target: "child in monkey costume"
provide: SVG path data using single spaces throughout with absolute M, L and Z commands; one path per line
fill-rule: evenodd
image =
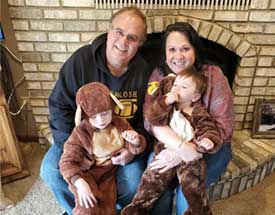
M 64 146 L 64 150 L 60 162 L 60 167 L 61 173 L 69 185 L 69 188 L 75 196 L 75 207 L 72 214 L 81 215 L 115 215 L 116 191 L 115 176 L 116 166 L 112 164 L 112 156 L 119 152 L 124 146 L 133 154 L 138 154 L 144 152 L 146 145 L 145 138 L 134 131 L 126 120 L 115 116 L 113 112 L 114 106 L 112 99 L 119 102 L 104 84 L 97 82 L 92 82 L 81 87 L 76 94 L 76 102 L 78 106 L 76 113 L 76 126 Z M 121 108 L 121 103 L 116 103 Z M 83 119 L 80 123 L 81 117 Z
M 202 104 L 200 99 L 207 86 L 207 78 L 193 67 L 177 74 L 176 78 L 169 76 L 163 79 L 160 83 L 152 104 L 146 113 L 146 118 L 152 126 L 164 126 L 169 125 L 177 134 L 182 140 L 181 144 L 169 143 L 164 144 L 159 142 L 155 145 L 155 156 L 163 149 L 174 150 L 180 155 L 184 148 L 182 145 L 183 142 L 193 142 L 196 146 L 197 150 L 202 153 L 214 153 L 219 150 L 222 143 L 218 129 L 214 121 Z M 144 173 L 136 194 L 131 203 L 122 210 L 122 215 L 148 215 L 150 210 L 155 202 L 165 190 L 175 176 L 177 176 L 184 195 L 188 203 L 189 208 L 183 215 L 208 215 L 212 214 L 210 209 L 205 186 L 206 168 L 203 158 L 186 163 L 182 161 L 175 167 L 163 172 L 158 169 L 153 168 L 149 166 Z M 154 157 L 152 163 L 157 159 Z

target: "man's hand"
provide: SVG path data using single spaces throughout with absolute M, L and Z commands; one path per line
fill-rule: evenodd
M 139 135 L 136 131 L 132 130 L 127 130 L 123 132 L 121 133 L 123 134 L 121 134 L 124 139 L 128 142 L 134 145 L 139 146 L 140 144 Z
M 180 156 L 174 151 L 170 149 L 164 149 L 156 156 L 154 161 L 153 162 L 149 164 L 151 170 L 159 169 L 159 173 L 163 173 L 168 170 L 178 165 L 182 160 Z
M 76 180 L 74 184 L 77 189 L 77 194 L 78 192 L 80 206 L 84 207 L 85 205 L 85 208 L 94 207 L 94 204 L 97 204 L 97 200 L 91 190 L 89 184 L 82 178 L 80 178 Z
M 131 161 L 132 161 L 135 156 L 135 155 L 132 154 L 128 149 L 124 148 L 122 148 L 119 152 L 118 150 L 118 154 L 114 155 L 111 159 L 113 164 L 116 165 L 121 165 L 123 166 L 127 164 Z

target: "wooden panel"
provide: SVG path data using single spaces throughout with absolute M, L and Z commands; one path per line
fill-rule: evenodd
M 20 159 L 18 153 L 16 138 L 15 138 L 11 128 L 7 114 L 4 106 L 0 106 L 0 146 L 1 154 L 0 152 L 1 158 L 0 156 L 1 168 L 1 175 L 4 177 L 8 175 L 16 173 L 22 170 L 22 167 Z
M 23 169 L 24 165 L 23 161 L 15 133 L 11 118 L 10 118 L 8 106 L 6 102 L 5 96 L 0 85 L 0 167 L 1 173 L 2 183 L 4 183 L 24 177 L 29 175 L 29 172 Z

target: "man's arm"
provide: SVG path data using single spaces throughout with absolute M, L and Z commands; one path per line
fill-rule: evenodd
M 74 63 L 74 59 L 71 57 L 62 67 L 60 72 L 59 77 L 53 89 L 48 101 L 50 116 L 50 127 L 53 135 L 54 143 L 62 147 L 63 147 L 64 143 L 68 138 L 72 131 L 74 127 L 74 119 L 76 107 L 75 99 L 75 95 L 80 85 L 80 82 L 75 74 L 75 68 L 77 67 Z

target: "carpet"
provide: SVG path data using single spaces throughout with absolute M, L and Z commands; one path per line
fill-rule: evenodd
M 263 181 L 255 186 L 248 189 L 236 195 L 230 197 L 223 200 L 212 202 L 212 209 L 214 215 L 274 215 L 275 207 L 275 197 L 274 193 L 275 187 L 275 172 L 270 175 L 271 176 L 266 177 Z M 23 200 L 18 203 L 12 208 L 0 212 L 1 215 L 61 215 L 63 211 L 58 205 L 50 192 L 42 180 L 39 177 L 33 185 Z
M 2 212 L 1 211 L 1 215 L 61 215 L 63 211 L 58 205 L 51 193 L 42 180 L 42 179 L 39 178 L 33 185 L 28 193 L 24 199 L 18 203 L 13 207 Z

